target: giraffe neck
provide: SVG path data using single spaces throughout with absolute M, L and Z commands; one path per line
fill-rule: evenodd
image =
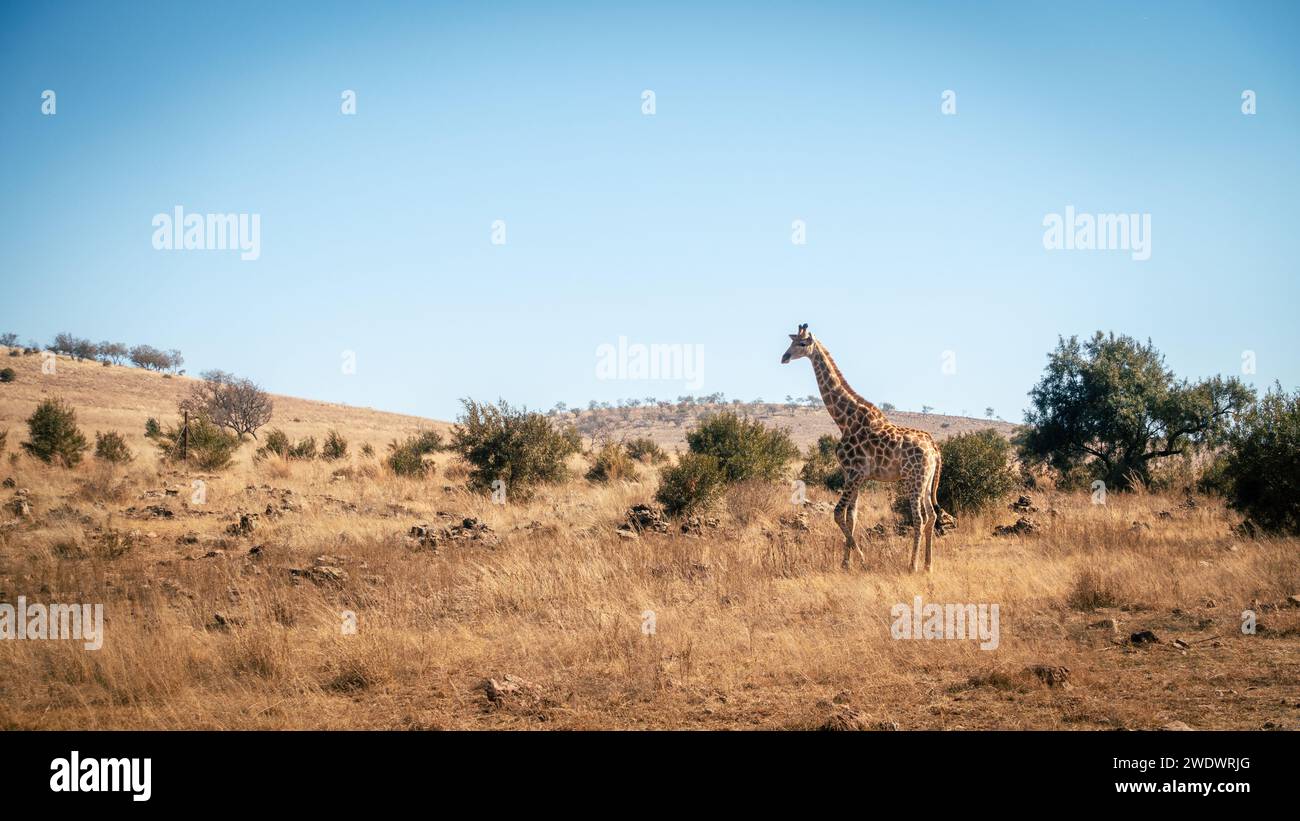
M 819 341 L 814 341 L 813 350 L 810 357 L 824 403 L 832 418 L 843 433 L 864 426 L 876 431 L 888 424 L 887 418 L 878 408 L 855 392 L 848 384 L 830 354 Z

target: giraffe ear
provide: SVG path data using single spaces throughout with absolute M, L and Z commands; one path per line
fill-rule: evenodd
M 790 334 L 789 336 L 791 340 L 796 340 L 796 341 L 800 338 L 798 334 Z

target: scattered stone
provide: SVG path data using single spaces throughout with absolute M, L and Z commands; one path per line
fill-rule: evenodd
M 1072 689 L 1070 682 L 1070 669 L 1063 666 L 1041 665 L 1033 665 L 1026 668 L 1025 672 L 1050 688 Z
M 176 541 L 177 544 L 188 545 L 198 544 L 200 540 L 199 534 L 191 531 L 179 536 Z
M 1131 634 L 1129 640 L 1132 645 L 1140 645 L 1161 642 L 1158 637 L 1152 630 L 1142 630 Z
M 254 547 L 250 548 L 247 555 L 251 558 L 258 558 L 264 555 L 264 547 L 259 545 Z
M 531 682 L 507 673 L 501 680 L 493 678 L 485 679 L 479 686 L 491 707 L 501 707 L 509 701 L 537 701 L 540 696 L 540 688 Z
M 998 536 L 1025 535 L 1030 535 L 1038 532 L 1040 528 L 1036 521 L 1027 516 L 1023 516 L 1018 519 L 1014 525 L 994 527 L 993 535 Z
M 957 530 L 957 519 L 947 511 L 940 509 L 938 515 L 935 527 L 935 533 L 941 536 Z
M 494 546 L 498 540 L 491 527 L 475 518 L 466 516 L 460 523 L 441 527 L 428 524 L 418 524 L 411 527 L 407 537 L 412 547 L 416 549 L 428 549 L 435 552 L 444 544 L 456 541 L 471 541 Z M 450 514 L 439 513 L 438 515 L 447 518 Z
M 244 618 L 229 616 L 218 612 L 213 615 L 213 623 L 208 626 L 208 629 L 215 630 L 226 631 L 233 627 L 243 626 L 244 622 Z
M 1016 501 L 1008 506 L 1009 511 L 1020 513 L 1031 513 L 1038 512 L 1038 508 L 1034 506 L 1030 495 L 1020 495 Z
M 9 507 L 19 519 L 25 519 L 30 518 L 32 514 L 32 510 L 30 505 L 26 498 L 22 496 L 16 496 L 10 503 Z
M 1170 731 L 1190 731 L 1194 729 L 1183 721 L 1172 721 L 1162 726 L 1161 730 Z
M 1157 513 L 1157 518 L 1161 520 L 1169 520 L 1173 518 L 1173 514 L 1169 511 L 1163 510 Z
M 6 477 L 2 483 L 4 488 L 14 488 L 16 484 L 15 480 L 11 477 Z
M 890 720 L 884 720 L 876 722 L 873 726 L 873 729 L 879 731 L 899 731 L 900 728 L 897 722 Z
M 1150 531 L 1151 527 L 1148 523 L 1134 520 L 1129 528 L 1130 532 L 1141 533 L 1141 532 Z
M 348 574 L 341 568 L 329 565 L 323 565 L 302 569 L 290 569 L 291 576 L 298 578 L 305 578 L 321 586 L 340 585 L 348 579 Z
M 1181 639 L 1176 639 L 1172 642 L 1174 646 L 1180 649 L 1190 649 L 1191 645 L 1187 642 Z
M 257 514 L 241 513 L 238 522 L 230 525 L 226 529 L 227 534 L 235 536 L 243 536 L 251 534 L 256 528 Z
M 864 531 L 864 538 L 873 541 L 887 539 L 888 532 L 883 522 L 879 522 L 872 527 L 868 528 Z
M 778 518 L 779 523 L 783 528 L 804 532 L 811 530 L 807 520 L 807 513 L 801 510 L 797 513 L 783 515 Z
M 665 533 L 669 532 L 669 522 L 661 509 L 644 504 L 639 504 L 628 509 L 627 516 L 627 524 L 623 527 L 628 527 L 638 534 L 647 530 L 655 532 Z
M 1300 607 L 1300 594 L 1294 594 L 1289 596 L 1286 602 L 1290 607 Z
M 1087 626 L 1091 629 L 1101 629 L 1108 630 L 1113 633 L 1119 632 L 1119 624 L 1117 620 L 1113 618 L 1108 618 L 1093 622 Z
M 824 716 L 816 726 L 816 730 L 827 731 L 862 731 L 868 727 L 865 717 L 860 711 L 845 703 L 821 702 L 820 706 Z

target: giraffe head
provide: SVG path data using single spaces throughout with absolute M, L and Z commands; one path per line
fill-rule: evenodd
M 790 334 L 791 344 L 782 357 L 782 365 L 796 359 L 808 356 L 811 352 L 814 339 L 811 333 L 807 329 L 807 323 L 800 325 L 796 334 Z

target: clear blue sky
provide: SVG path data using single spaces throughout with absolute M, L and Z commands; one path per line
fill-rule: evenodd
M 5 3 L 0 11 L 0 329 L 47 342 L 56 332 L 183 350 L 189 371 L 226 368 L 281 393 L 451 419 L 462 395 L 538 406 L 697 392 L 773 400 L 816 392 L 811 367 L 778 363 L 796 323 L 809 322 L 861 394 L 880 402 L 1018 419 L 1057 336 L 1112 330 L 1154 340 L 1180 375 L 1238 374 L 1244 349 L 1257 352 L 1256 384 L 1300 385 L 1295 203 L 1300 180 L 1300 5 L 1292 3 L 882 3 L 616 5 L 607 3 Z M 261 214 L 261 258 L 246 263 L 231 251 L 155 251 L 151 218 L 179 204 L 189 211 Z M 1135 263 L 1127 252 L 1045 251 L 1043 218 L 1070 205 L 1083 212 L 1151 214 L 1152 258 Z M 634 342 L 703 345 L 704 383 L 596 380 L 596 348 L 622 336 Z M 342 90 L 357 91 L 357 115 L 340 114 Z M 42 90 L 57 92 L 57 114 L 41 115 Z M 808 244 L 791 243 L 792 220 L 806 220 Z M 1257 92 L 1257 115 L 1241 113 L 1242 90 Z M 507 245 L 489 242 L 496 219 L 507 221 Z M 940 113 L 944 90 L 957 92 L 957 115 Z M 341 373 L 341 351 L 356 351 L 356 374 Z M 656 114 L 641 114 L 643 89 L 656 92 Z M 955 352 L 956 374 L 942 373 L 941 352 Z

